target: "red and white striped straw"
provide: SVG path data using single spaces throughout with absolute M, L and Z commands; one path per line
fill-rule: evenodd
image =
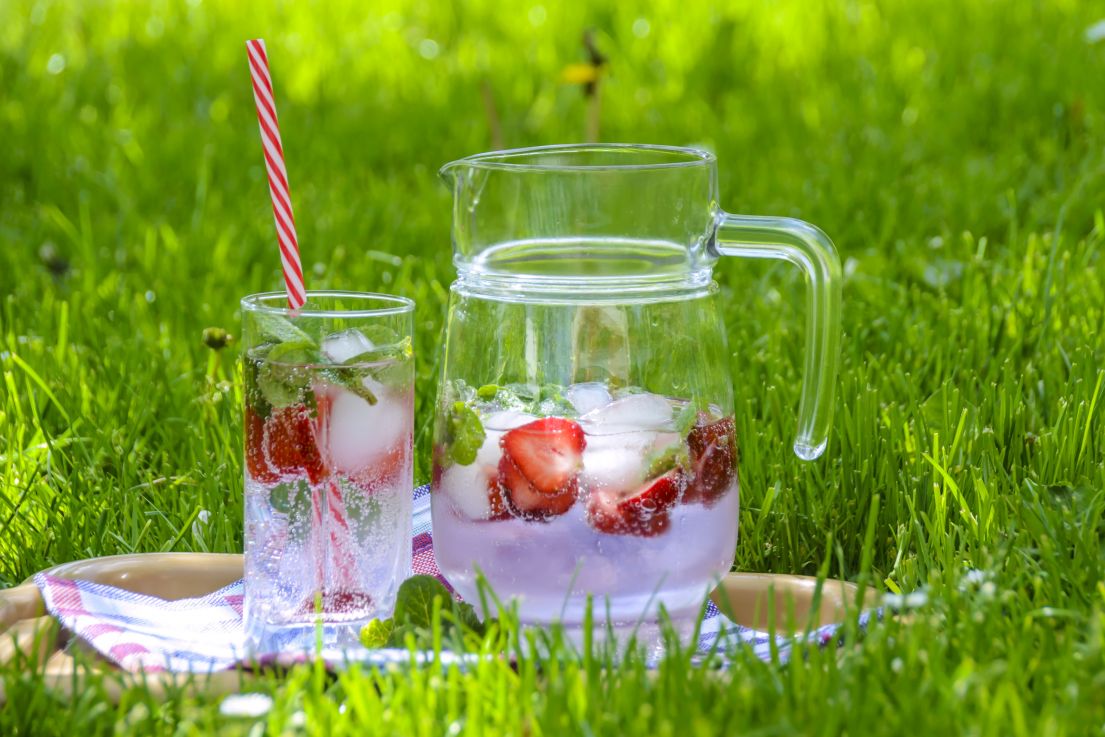
M 304 282 L 282 145 L 280 136 L 270 71 L 264 41 L 260 39 L 246 41 L 255 101 L 262 141 L 275 222 L 289 307 L 294 311 L 303 306 L 306 300 Z

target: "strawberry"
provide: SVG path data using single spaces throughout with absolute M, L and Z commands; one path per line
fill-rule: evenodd
M 734 420 L 728 417 L 709 423 L 705 422 L 706 417 L 700 415 L 699 424 L 690 431 L 687 440 L 690 453 L 690 479 L 684 498 L 688 502 L 701 502 L 709 506 L 716 502 L 730 487 L 736 478 L 736 468 L 737 452 Z
M 247 406 L 245 410 L 244 422 L 245 450 L 247 471 L 250 478 L 255 481 L 268 484 L 278 481 L 278 475 L 271 470 L 265 458 L 263 445 L 264 439 L 265 419 L 256 413 L 252 408 Z
M 380 488 L 389 487 L 393 488 L 400 483 L 400 476 L 407 467 L 411 456 L 411 436 L 405 436 L 395 443 L 384 452 L 350 475 L 351 479 L 356 482 L 361 489 L 367 492 L 373 492 Z
M 566 513 L 573 505 L 577 496 L 578 482 L 574 476 L 552 494 L 544 493 L 531 483 L 508 455 L 504 454 L 500 460 L 497 486 L 502 490 L 499 498 L 504 507 L 516 516 L 528 519 L 545 519 Z M 496 508 L 494 500 L 491 508 L 494 514 Z
M 566 513 L 574 503 L 578 488 L 577 476 L 582 466 L 582 455 L 586 443 L 582 429 L 578 423 L 561 418 L 551 417 L 533 421 L 505 433 L 499 442 L 503 452 L 498 467 L 498 483 L 502 490 L 502 498 L 507 507 L 519 516 L 530 519 L 544 519 Z
M 554 417 L 549 417 L 536 420 L 511 430 L 504 434 L 499 443 L 505 455 L 525 479 L 539 494 L 558 495 L 575 479 L 582 465 L 582 454 L 586 444 L 582 428 L 575 421 Z
M 297 475 L 305 473 L 312 484 L 316 484 L 329 475 L 318 448 L 314 423 L 306 407 L 302 403 L 274 409 L 265 424 L 263 450 L 271 471 L 279 475 Z M 320 425 L 327 406 L 321 401 L 318 407 Z
M 588 519 L 593 528 L 601 532 L 613 534 L 630 534 L 645 537 L 655 536 L 667 530 L 670 525 L 670 511 L 677 502 L 685 480 L 681 468 L 676 468 L 646 482 L 636 489 L 626 493 L 600 488 L 593 489 L 588 502 Z
M 314 615 L 319 608 L 323 614 L 334 614 L 359 612 L 371 609 L 374 600 L 368 593 L 338 589 L 336 590 L 323 590 L 320 597 L 317 593 L 302 602 L 296 612 L 297 616 L 307 616 Z M 321 602 L 316 602 L 316 598 L 321 598 Z

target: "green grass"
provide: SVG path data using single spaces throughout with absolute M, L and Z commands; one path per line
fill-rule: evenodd
M 504 145 L 578 141 L 586 129 L 587 104 L 579 89 L 559 82 L 562 66 L 583 60 L 580 33 L 590 26 L 611 63 L 602 91 L 601 139 L 707 145 L 719 154 L 722 204 L 737 212 L 793 215 L 815 222 L 834 238 L 845 264 L 845 335 L 834 432 L 824 459 L 805 465 L 789 452 L 801 368 L 802 284 L 788 268 L 723 262 L 715 274 L 725 294 L 742 452 L 741 570 L 817 573 L 868 580 L 891 591 L 925 590 L 928 600 L 907 620 L 893 617 L 841 652 L 816 652 L 788 666 L 744 658 L 726 674 L 691 668 L 677 657 L 650 674 L 635 661 L 611 669 L 577 658 L 541 670 L 490 663 L 464 674 L 439 668 L 325 680 L 308 669 L 266 684 L 278 701 L 263 729 L 295 732 L 289 715 L 303 709 L 311 733 L 480 734 L 625 733 L 1078 734 L 1105 729 L 1105 214 L 1105 43 L 1089 44 L 1082 34 L 1102 13 L 1087 3 L 970 0 L 734 3 L 729 11 L 687 1 L 506 5 L 478 0 L 451 7 L 406 2 L 282 4 L 276 9 L 187 2 L 53 4 L 13 0 L 0 11 L 0 587 L 64 560 L 132 551 L 241 549 L 241 400 L 235 348 L 214 354 L 200 339 L 206 326 L 238 330 L 237 298 L 281 285 L 242 40 L 267 37 L 309 285 L 398 292 L 418 302 L 418 481 L 428 479 L 430 406 L 451 267 L 448 194 L 434 179 L 439 164 L 493 145 L 481 89 L 491 90 Z M 32 672 L 0 669 L 10 704 L 0 712 L 0 733 L 168 734 L 247 733 L 252 724 L 220 717 L 214 699 L 177 694 L 162 704 L 136 688 L 115 708 L 94 688 L 69 702 L 49 697 Z M 968 569 L 984 571 L 985 583 L 964 582 Z

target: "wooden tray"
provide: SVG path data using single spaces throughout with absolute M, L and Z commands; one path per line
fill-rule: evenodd
M 38 588 L 31 581 L 0 592 L 0 664 L 36 652 L 47 686 L 65 695 L 80 687 L 80 673 L 85 671 L 74 656 L 76 652 L 91 653 L 91 669 L 118 674 L 119 678 L 103 679 L 110 697 L 117 698 L 126 687 L 138 681 L 161 693 L 166 688 L 197 684 L 209 692 L 226 693 L 240 690 L 253 678 L 246 672 L 230 671 L 201 676 L 165 673 L 135 675 L 123 673 L 60 628 L 46 612 Z M 817 610 L 813 613 L 818 579 L 812 577 L 753 573 L 730 573 L 711 597 L 723 612 L 740 625 L 768 631 L 774 623 L 776 631 L 784 634 L 805 626 L 811 615 L 818 626 L 843 620 L 858 600 L 856 584 L 830 579 L 824 581 Z M 231 554 L 163 553 L 113 556 L 70 562 L 48 570 L 51 575 L 71 579 L 84 579 L 170 600 L 203 596 L 243 577 L 243 556 Z M 866 607 L 873 603 L 874 592 L 869 590 L 863 600 Z M 0 705 L 5 701 L 3 684 L 0 680 Z

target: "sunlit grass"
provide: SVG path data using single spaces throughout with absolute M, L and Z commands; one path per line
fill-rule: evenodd
M 448 193 L 435 180 L 438 165 L 492 145 L 487 90 L 505 146 L 580 140 L 589 107 L 579 88 L 561 83 L 561 69 L 586 58 L 579 37 L 589 27 L 610 61 L 601 89 L 601 139 L 707 145 L 720 156 L 722 205 L 733 211 L 803 216 L 833 236 L 845 265 L 845 336 L 834 433 L 824 459 L 805 465 L 790 454 L 802 345 L 802 286 L 788 268 L 723 262 L 716 272 L 725 300 L 741 442 L 742 513 L 737 568 L 861 578 L 893 592 L 924 591 L 928 601 L 909 618 L 889 618 L 854 646 L 811 653 L 788 666 L 743 657 L 725 674 L 692 667 L 676 657 L 653 673 L 636 661 L 609 668 L 569 656 L 552 672 L 533 663 L 320 678 L 309 669 L 258 685 L 276 696 L 267 728 L 293 732 L 299 710 L 317 732 L 693 734 L 743 730 L 764 733 L 1084 733 L 1105 725 L 1105 558 L 1105 274 L 1101 193 L 1105 182 L 1105 45 L 1083 39 L 1100 10 L 1087 3 L 904 2 L 733 3 L 729 10 L 685 2 L 438 6 L 403 2 L 237 6 L 192 2 L 55 4 L 18 0 L 0 6 L 0 585 L 10 585 L 55 562 L 125 551 L 241 550 L 240 398 L 235 344 L 216 354 L 200 340 L 206 326 L 238 331 L 237 298 L 281 284 L 242 41 L 268 39 L 309 286 L 397 292 L 417 300 L 418 480 L 428 480 L 430 410 L 450 266 Z M 170 733 L 249 732 L 252 723 L 220 717 L 213 698 L 175 694 L 164 703 L 137 688 L 114 708 L 96 686 L 70 702 L 56 701 L 29 672 L 3 671 L 9 706 L 0 712 L 1 733 Z

